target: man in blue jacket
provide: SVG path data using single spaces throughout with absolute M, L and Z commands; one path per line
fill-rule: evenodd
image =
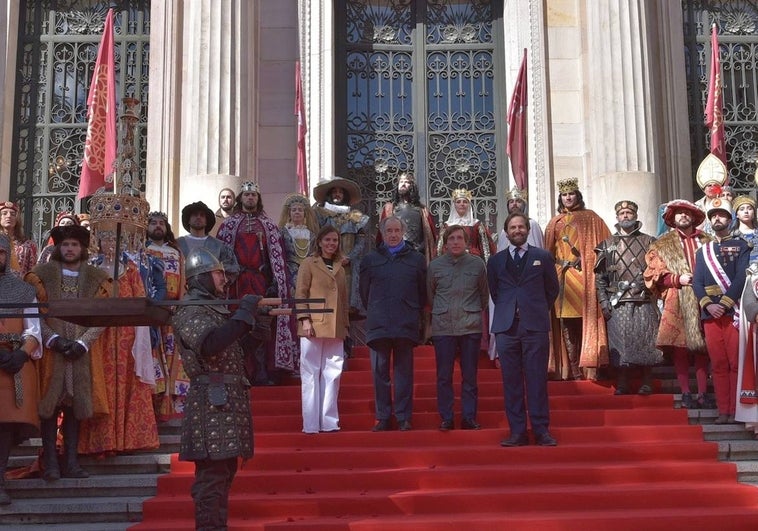
M 507 248 L 490 258 L 487 265 L 489 289 L 495 306 L 491 331 L 495 335 L 498 355 L 500 360 L 504 390 L 506 415 L 510 426 L 510 437 L 500 444 L 507 447 L 528 445 L 526 410 L 528 405 L 529 417 L 536 444 L 542 446 L 556 446 L 556 441 L 548 432 L 549 422 L 547 379 L 549 348 L 550 310 L 559 293 L 559 283 L 552 255 L 548 251 L 526 244 L 530 225 L 528 217 L 516 211 L 507 217 L 505 223 L 506 234 L 510 243 Z
M 389 365 L 391 355 L 395 380 L 394 399 L 394 413 L 400 430 L 407 431 L 411 429 L 413 378 L 413 348 L 421 342 L 422 313 L 426 303 L 426 258 L 403 240 L 406 224 L 397 216 L 390 216 L 382 220 L 379 227 L 383 243 L 363 258 L 360 265 L 359 286 L 362 302 L 367 311 L 366 330 L 366 341 L 369 347 L 375 388 L 376 424 L 372 431 L 386 431 L 391 429 L 390 417 L 393 409 Z

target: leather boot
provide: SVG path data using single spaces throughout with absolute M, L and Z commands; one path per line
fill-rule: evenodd
M 60 471 L 56 447 L 57 433 L 57 415 L 53 415 L 50 419 L 41 419 L 41 437 L 43 449 L 42 463 L 43 465 L 43 480 L 50 482 L 60 479 Z
M 78 461 L 79 421 L 75 418 L 72 409 L 64 411 L 63 426 L 64 450 L 65 464 L 63 476 L 67 478 L 89 478 L 88 472 L 81 468 Z
M 569 366 L 569 379 L 580 380 L 584 377 L 579 365 L 579 351 L 581 346 L 572 332 L 572 325 L 565 324 L 562 330 L 562 335 L 568 356 Z
M 3 433 L 0 433 L 0 506 L 4 505 L 8 505 L 11 503 L 11 499 L 5 488 L 5 481 L 4 477 L 11 450 L 13 433 L 12 435 L 11 431 L 6 429 Z

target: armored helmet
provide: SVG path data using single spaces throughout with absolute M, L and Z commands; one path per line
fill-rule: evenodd
M 191 250 L 186 260 L 185 269 L 185 275 L 188 280 L 203 273 L 214 271 L 224 271 L 223 266 L 216 257 L 207 250 L 202 248 Z

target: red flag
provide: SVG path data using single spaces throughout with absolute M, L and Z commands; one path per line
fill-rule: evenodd
M 512 171 L 517 187 L 525 191 L 527 182 L 527 160 L 526 127 L 527 85 L 527 50 L 524 49 L 523 57 L 508 110 L 508 128 L 507 153 L 510 158 Z
M 707 103 L 705 112 L 706 116 L 705 124 L 710 129 L 710 151 L 726 165 L 727 163 L 725 143 L 725 135 L 723 111 L 723 84 L 719 56 L 719 50 L 717 28 L 715 23 L 712 27 L 711 46 L 711 65 L 708 89 Z
M 93 194 L 99 188 L 105 186 L 106 179 L 111 182 L 114 162 L 116 158 L 116 106 L 113 9 L 109 9 L 107 16 L 88 95 L 88 123 L 78 197 L 80 199 Z
M 297 144 L 297 166 L 298 188 L 298 192 L 308 197 L 308 185 L 305 138 L 307 131 L 305 108 L 302 87 L 301 66 L 299 61 L 296 61 L 296 69 L 295 73 L 296 89 L 295 109 L 294 113 L 298 119 Z

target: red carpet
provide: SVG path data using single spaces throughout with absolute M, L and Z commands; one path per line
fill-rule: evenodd
M 501 448 L 498 442 L 509 434 L 504 416 L 500 372 L 483 360 L 479 370 L 481 431 L 438 432 L 433 349 L 424 346 L 416 352 L 413 431 L 371 433 L 374 422 L 373 392 L 367 350 L 358 349 L 343 377 L 340 395 L 341 433 L 302 435 L 298 385 L 252 389 L 256 455 L 236 477 L 230 502 L 230 529 L 387 530 L 609 530 L 758 530 L 758 489 L 737 483 L 735 465 L 717 461 L 717 444 L 704 442 L 700 426 L 688 425 L 686 410 L 674 410 L 672 395 L 612 396 L 612 388 L 588 382 L 550 382 L 551 431 L 560 445 L 556 447 Z M 144 503 L 143 522 L 130 529 L 184 530 L 193 528 L 193 506 L 189 493 L 194 465 L 173 458 L 171 473 L 158 479 L 158 496 Z

